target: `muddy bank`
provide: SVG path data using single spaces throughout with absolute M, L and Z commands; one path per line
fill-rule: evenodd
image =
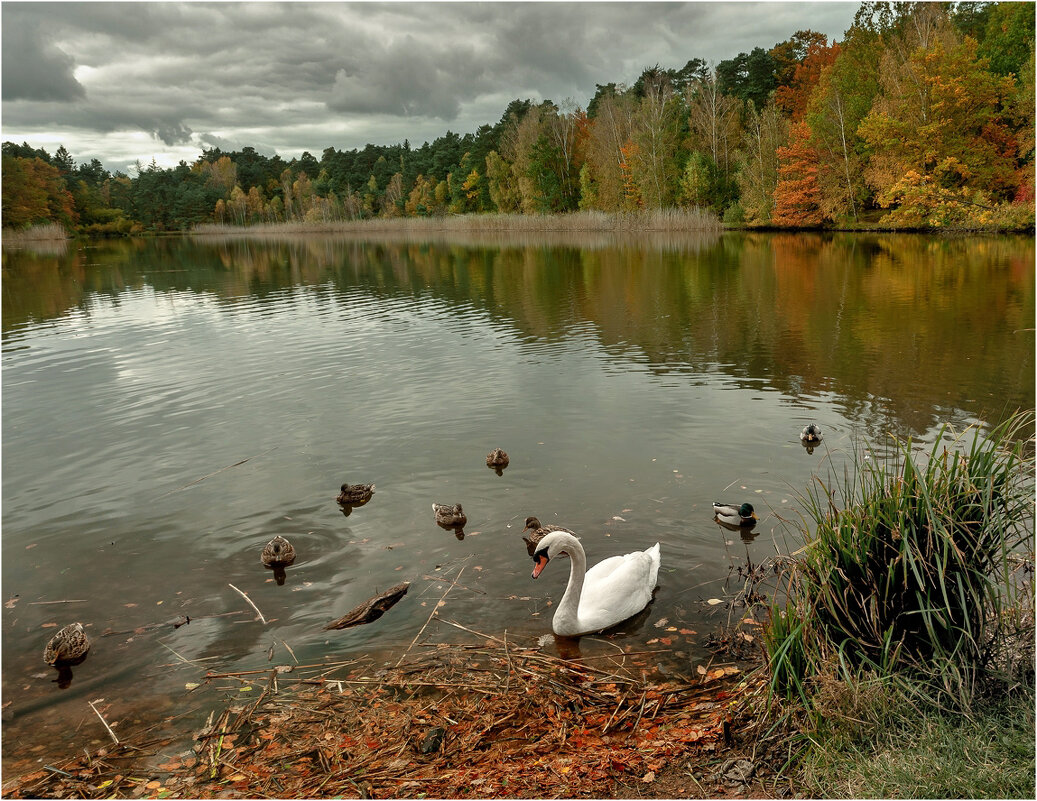
M 702 797 L 782 794 L 759 755 L 752 757 L 757 725 L 754 712 L 763 698 L 761 677 L 734 663 L 717 661 L 686 676 L 657 668 L 667 651 L 616 647 L 616 654 L 568 660 L 545 653 L 538 645 L 468 632 L 470 644 L 427 644 L 404 653 L 395 663 L 340 663 L 305 666 L 281 666 L 234 674 L 208 674 L 206 682 L 221 684 L 231 696 L 200 731 L 149 739 L 148 731 L 119 734 L 120 741 L 6 780 L 2 792 L 7 797 L 290 798 L 329 797 Z

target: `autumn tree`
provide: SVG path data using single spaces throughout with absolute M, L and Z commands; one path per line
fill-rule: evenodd
M 759 113 L 753 105 L 748 109 L 739 154 L 741 165 L 737 175 L 737 181 L 740 191 L 740 202 L 746 222 L 753 225 L 766 225 L 772 222 L 775 201 L 774 194 L 778 180 L 778 150 L 788 142 L 788 122 L 772 103 L 767 104 Z
M 429 216 L 434 212 L 435 202 L 434 192 L 435 188 L 432 179 L 424 175 L 418 175 L 405 203 L 405 213 L 409 216 Z
M 605 211 L 617 211 L 631 208 L 626 186 L 629 169 L 625 149 L 631 138 L 634 101 L 632 96 L 618 92 L 613 84 L 611 89 L 596 96 L 595 114 L 588 128 L 585 150 L 587 171 L 580 181 L 594 187 L 593 205 L 584 197 L 581 207 L 599 209 Z
M 863 175 L 869 147 L 858 132 L 859 124 L 869 111 L 878 92 L 878 68 L 881 55 L 881 36 L 861 28 L 851 28 L 833 63 L 823 68 L 808 102 L 806 118 L 813 134 L 813 141 L 818 153 L 822 213 L 831 220 L 847 216 L 857 221 L 870 196 L 870 191 Z
M 793 122 L 799 122 L 805 117 L 810 99 L 823 71 L 835 62 L 841 48 L 835 43 L 829 45 L 825 37 L 821 35 L 811 43 L 801 61 L 795 65 L 791 78 L 786 85 L 779 86 L 775 93 L 775 104 Z
M 683 178 L 685 189 L 692 176 L 709 176 L 707 195 L 699 205 L 709 205 L 719 211 L 732 200 L 735 188 L 732 180 L 733 156 L 739 139 L 741 103 L 735 98 L 721 93 L 715 71 L 708 71 L 697 78 L 685 89 L 685 102 L 688 112 L 690 150 L 707 155 L 709 159 L 699 158 L 687 166 Z
M 626 152 L 630 175 L 637 184 L 639 196 L 647 208 L 659 208 L 673 205 L 675 188 L 678 180 L 677 153 L 680 142 L 680 107 L 667 79 L 658 77 L 645 85 L 644 93 L 631 119 L 630 141 L 635 147 Z
M 519 210 L 521 200 L 516 181 L 509 162 L 505 161 L 498 152 L 494 150 L 487 154 L 485 161 L 486 165 L 485 175 L 488 192 L 494 207 L 501 213 L 513 213 Z
M 777 182 L 774 192 L 775 203 L 772 221 L 777 225 L 795 227 L 818 226 L 824 221 L 820 208 L 820 192 L 817 179 L 818 165 L 817 150 L 810 145 L 811 132 L 805 122 L 799 122 L 790 127 L 788 145 L 777 149 L 778 164 L 777 173 Z
M 4 155 L 2 162 L 3 179 L 2 186 L 2 213 L 4 227 L 22 228 L 38 224 L 54 222 L 71 227 L 78 221 L 73 195 L 69 192 L 58 168 L 37 157 L 29 159 Z
M 905 224 L 945 224 L 951 220 L 947 215 L 969 217 L 969 209 L 981 209 L 1013 195 L 1016 187 L 1016 154 L 1019 147 L 1005 118 L 1007 100 L 1014 88 L 1013 78 L 993 75 L 986 59 L 978 58 L 976 41 L 970 37 L 960 40 L 947 19 L 926 8 L 921 19 L 884 51 L 879 76 L 881 93 L 860 126 L 860 133 L 873 149 L 865 177 L 876 190 L 879 205 L 891 209 L 890 221 Z M 939 217 L 931 217 L 925 209 L 943 209 Z

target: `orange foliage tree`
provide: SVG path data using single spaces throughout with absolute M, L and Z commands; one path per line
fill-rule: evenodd
M 841 51 L 837 42 L 829 45 L 824 40 L 811 43 L 804 60 L 795 66 L 791 84 L 778 87 L 775 93 L 775 104 L 794 122 L 800 122 L 806 115 L 812 94 L 819 81 L 822 71 L 833 64 Z
M 823 221 L 820 205 L 821 197 L 818 181 L 818 152 L 810 143 L 811 132 L 805 121 L 791 125 L 789 145 L 778 148 L 778 179 L 774 194 L 775 206 L 772 220 L 775 225 L 797 227 L 817 226 Z
M 71 227 L 79 221 L 73 196 L 68 190 L 65 181 L 58 169 L 37 157 L 31 159 L 5 155 L 2 160 L 2 204 L 3 226 L 9 228 L 22 228 L 34 225 L 55 222 Z
M 1018 142 L 1007 121 L 1006 102 L 1013 89 L 1012 78 L 993 75 L 986 59 L 977 57 L 977 43 L 969 37 L 959 41 L 949 27 L 928 42 L 910 49 L 902 60 L 892 47 L 884 54 L 880 76 L 882 92 L 858 130 L 872 149 L 866 176 L 876 191 L 879 205 L 890 209 L 889 222 L 912 225 L 933 225 L 968 222 L 973 213 L 983 216 L 996 203 L 1013 197 L 1018 187 L 1017 162 Z M 934 217 L 928 210 L 940 210 Z

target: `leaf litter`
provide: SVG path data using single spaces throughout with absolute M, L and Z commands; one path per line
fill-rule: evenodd
M 478 640 L 472 645 L 425 642 L 394 666 L 358 660 L 205 675 L 204 682 L 232 681 L 234 697 L 195 734 L 193 748 L 173 756 L 175 740 L 137 740 L 123 732 L 119 741 L 4 783 L 6 797 L 96 798 L 105 797 L 189 798 L 438 797 L 599 797 L 624 794 L 634 783 L 648 791 L 670 765 L 683 769 L 689 759 L 716 761 L 735 703 L 760 688 L 745 679 L 737 688 L 724 679 L 740 674 L 736 667 L 713 668 L 700 677 L 653 680 L 650 666 L 663 651 L 650 650 L 565 659 L 544 652 L 534 639 L 526 645 L 465 629 Z M 242 682 L 262 691 L 256 700 L 241 698 Z

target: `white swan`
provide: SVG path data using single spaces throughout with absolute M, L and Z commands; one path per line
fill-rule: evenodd
M 587 571 L 585 551 L 577 538 L 566 531 L 553 531 L 538 542 L 533 557 L 535 564 L 532 574 L 534 580 L 539 576 L 550 559 L 562 554 L 569 555 L 571 562 L 569 582 L 553 616 L 552 629 L 558 636 L 575 636 L 601 631 L 617 624 L 640 612 L 650 601 L 655 586 L 660 563 L 659 542 L 647 550 L 607 558 Z

